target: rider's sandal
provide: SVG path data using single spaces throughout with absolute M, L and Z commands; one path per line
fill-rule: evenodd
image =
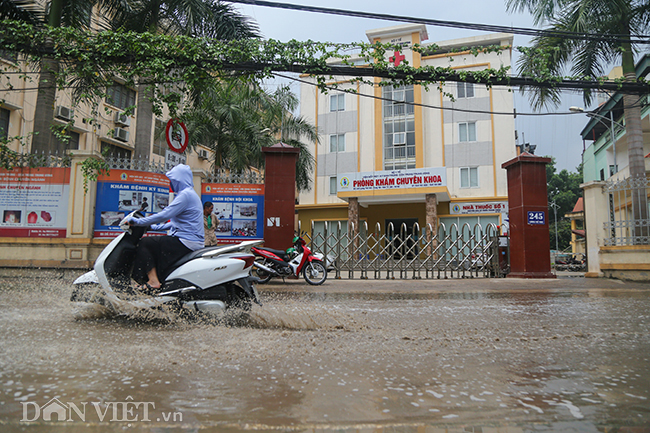
M 160 291 L 161 287 L 156 288 L 152 287 L 149 283 L 144 283 L 140 288 L 140 289 L 143 293 L 152 295 Z

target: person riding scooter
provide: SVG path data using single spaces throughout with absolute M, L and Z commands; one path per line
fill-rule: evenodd
M 203 208 L 201 201 L 194 189 L 191 170 L 189 166 L 181 164 L 176 166 L 165 175 L 170 179 L 171 188 L 176 194 L 172 203 L 159 213 L 143 218 L 131 218 L 128 224 L 136 226 L 150 226 L 153 231 L 169 231 L 167 236 L 155 236 L 145 237 L 140 240 L 137 247 L 132 274 L 132 278 L 139 284 L 150 290 L 160 288 L 169 267 L 186 254 L 204 247 Z

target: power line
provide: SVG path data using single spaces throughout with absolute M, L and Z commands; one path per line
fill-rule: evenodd
M 259 6 L 292 10 L 344 16 L 421 24 L 434 26 L 458 28 L 491 32 L 501 32 L 532 36 L 555 37 L 596 41 L 604 41 L 621 43 L 626 42 L 634 44 L 650 44 L 650 37 L 643 35 L 624 35 L 620 34 L 610 35 L 602 35 L 594 33 L 581 33 L 534 29 L 522 27 L 512 27 L 484 24 L 469 23 L 421 18 L 339 9 L 300 5 L 262 0 L 223 0 L 232 3 L 245 4 Z
M 420 103 L 400 101 L 373 95 L 343 90 L 338 88 L 325 85 L 327 86 L 323 86 L 329 90 L 342 92 L 377 100 L 402 103 L 406 105 L 417 106 L 425 108 L 435 109 L 445 111 L 450 111 L 480 114 L 487 114 L 511 116 L 517 117 L 518 116 L 571 116 L 585 113 L 567 112 L 548 112 L 542 113 L 520 112 L 515 111 L 509 112 L 501 112 L 485 110 L 476 110 L 451 107 L 443 107 Z M 316 87 L 321 87 L 316 83 L 285 75 L 274 73 L 275 76 L 291 80 Z
M 645 94 L 650 93 L 650 84 L 645 82 L 603 82 L 565 79 L 540 81 L 534 78 L 526 77 L 500 76 L 492 76 L 488 77 L 463 75 L 455 71 L 411 71 L 398 68 L 392 68 L 384 70 L 377 70 L 370 68 L 328 65 L 327 67 L 295 64 L 276 64 L 247 62 L 235 63 L 224 63 L 218 63 L 222 69 L 236 71 L 257 71 L 270 70 L 274 72 L 281 72 L 304 73 L 312 75 L 320 75 L 362 77 L 374 77 L 397 80 L 405 80 L 412 83 L 453 82 L 465 82 L 489 85 L 491 86 L 500 85 L 512 87 L 534 87 L 541 88 L 576 89 L 609 90 L 633 94 Z

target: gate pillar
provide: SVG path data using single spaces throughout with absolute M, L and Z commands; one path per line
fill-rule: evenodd
M 284 250 L 291 246 L 295 228 L 296 171 L 296 165 L 299 149 L 280 142 L 274 146 L 261 148 L 265 156 L 265 184 L 264 207 L 264 240 L 267 247 Z
M 510 242 L 510 257 L 511 271 L 507 276 L 514 278 L 556 278 L 551 270 L 548 207 L 547 194 L 546 165 L 551 162 L 550 158 L 539 157 L 525 152 L 515 158 L 502 164 L 502 168 L 507 169 Z

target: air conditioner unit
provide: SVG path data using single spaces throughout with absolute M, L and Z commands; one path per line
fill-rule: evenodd
M 130 126 L 131 117 L 126 114 L 117 112 L 115 113 L 114 122 L 117 124 L 126 127 Z
M 113 137 L 118 140 L 126 142 L 129 140 L 129 131 L 119 127 L 116 127 L 114 131 Z
M 64 106 L 57 106 L 55 112 L 55 117 L 69 121 L 74 117 L 74 110 Z
M 403 132 L 393 133 L 393 145 L 402 145 L 406 144 L 406 133 Z
M 198 156 L 200 159 L 207 160 L 208 158 L 208 151 L 203 149 L 199 149 L 198 152 Z

